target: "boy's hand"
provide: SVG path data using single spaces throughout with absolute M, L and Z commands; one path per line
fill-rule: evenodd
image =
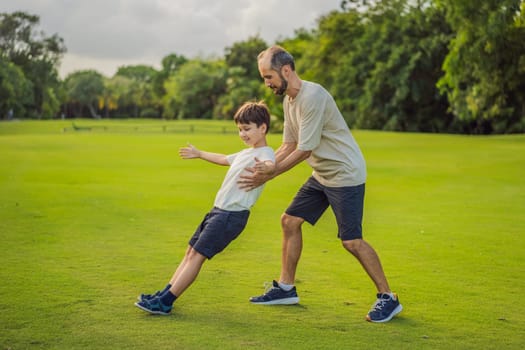
M 192 145 L 188 143 L 188 145 L 179 149 L 179 154 L 181 158 L 186 159 L 199 158 L 200 156 L 200 150 L 199 150 L 195 147 Z

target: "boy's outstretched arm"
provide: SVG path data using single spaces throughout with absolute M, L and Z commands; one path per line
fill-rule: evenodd
M 179 149 L 179 155 L 184 159 L 190 159 L 199 158 L 215 164 L 227 166 L 230 165 L 227 160 L 226 155 L 222 154 L 208 152 L 200 150 L 188 143 L 188 145 Z

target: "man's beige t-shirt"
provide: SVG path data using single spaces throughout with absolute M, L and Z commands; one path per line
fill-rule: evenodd
M 297 143 L 297 149 L 304 151 L 312 151 L 311 156 L 306 160 L 313 169 L 313 177 L 324 186 L 332 187 L 355 186 L 366 182 L 366 163 L 359 147 L 350 131 L 333 98 L 321 85 L 303 80 L 301 88 L 297 96 L 293 99 L 286 95 L 283 102 L 284 116 L 284 125 L 283 142 L 292 142 Z

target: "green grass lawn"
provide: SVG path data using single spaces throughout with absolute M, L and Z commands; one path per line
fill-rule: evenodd
M 163 288 L 183 255 L 189 238 L 209 208 L 227 169 L 198 160 L 180 160 L 177 149 L 189 142 L 201 148 L 227 154 L 243 148 L 232 122 L 192 121 L 181 122 L 135 121 L 77 121 L 76 125 L 93 127 L 91 131 L 71 131 L 71 121 L 0 123 L 0 349 L 522 349 L 525 345 L 525 309 L 522 297 L 525 284 L 525 135 L 478 137 L 353 131 L 367 159 L 368 175 L 364 225 L 365 238 L 377 249 L 392 288 L 398 293 L 405 310 L 388 324 L 370 324 L 363 319 L 375 298 L 374 286 L 356 260 L 340 246 L 332 213 L 328 211 L 315 227 L 304 226 L 304 248 L 297 276 L 297 288 L 302 301 L 298 306 L 254 306 L 247 299 L 263 292 L 263 283 L 279 277 L 281 236 L 278 218 L 311 170 L 304 164 L 270 182 L 253 210 L 246 231 L 222 253 L 206 263 L 196 283 L 175 303 L 171 317 L 151 316 L 133 306 L 138 294 Z M 270 146 L 278 147 L 281 135 L 269 135 Z

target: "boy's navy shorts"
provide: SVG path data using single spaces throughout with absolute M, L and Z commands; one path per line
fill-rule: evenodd
M 302 218 L 313 226 L 322 215 L 329 205 L 333 209 L 338 226 L 338 237 L 342 240 L 350 240 L 362 238 L 362 222 L 364 202 L 365 184 L 355 186 L 339 187 L 330 187 L 324 186 L 317 181 L 314 177 L 310 177 L 304 185 L 299 190 L 290 205 L 285 212 L 289 215 Z
M 205 217 L 189 241 L 189 245 L 198 252 L 209 259 L 223 250 L 235 239 L 237 238 L 246 226 L 250 212 L 248 210 L 240 211 L 230 211 L 224 210 L 214 207 Z

